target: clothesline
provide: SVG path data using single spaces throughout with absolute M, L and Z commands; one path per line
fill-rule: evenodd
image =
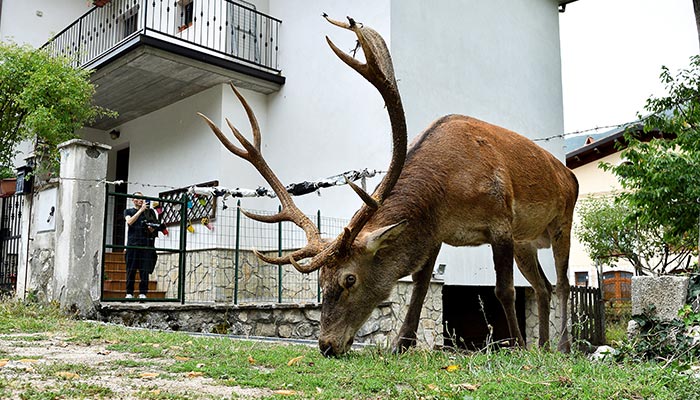
M 318 191 L 321 188 L 343 185 L 352 180 L 352 182 L 366 178 L 370 178 L 387 171 L 372 170 L 364 169 L 360 171 L 355 170 L 349 171 L 323 179 L 315 181 L 306 181 L 290 184 L 285 187 L 286 191 L 293 196 L 299 196 Z M 259 187 L 256 189 L 237 188 L 233 189 L 221 186 L 208 187 L 196 186 L 192 186 L 188 188 L 188 193 L 200 195 L 212 195 L 218 197 L 262 197 L 277 198 L 276 194 L 268 188 L 264 187 Z

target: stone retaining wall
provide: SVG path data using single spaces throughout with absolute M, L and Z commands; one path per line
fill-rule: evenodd
M 103 321 L 138 327 L 180 331 L 202 332 L 248 336 L 260 336 L 297 339 L 318 339 L 320 327 L 320 303 L 278 304 L 193 304 L 177 305 L 162 303 L 107 303 L 101 305 L 100 316 Z M 411 287 L 410 282 L 399 282 L 388 300 L 375 309 L 368 321 L 357 333 L 356 342 L 388 346 L 392 343 L 401 324 L 410 299 Z M 435 281 L 431 285 L 424 304 L 418 332 L 418 346 L 431 348 L 442 345 L 442 316 L 441 281 Z
M 539 339 L 539 324 L 537 306 L 534 290 L 529 287 L 525 289 L 526 302 L 525 300 L 525 329 L 526 343 L 528 347 L 537 346 Z M 554 286 L 550 303 L 550 311 L 549 328 L 551 345 L 555 348 L 558 343 L 561 336 L 560 325 L 561 327 L 561 314 L 559 310 L 559 300 L 556 294 L 556 289 Z M 569 334 L 571 338 L 571 322 L 569 319 Z M 571 302 L 569 300 L 567 309 L 570 313 Z

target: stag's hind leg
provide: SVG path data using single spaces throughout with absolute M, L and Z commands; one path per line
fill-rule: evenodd
M 535 293 L 538 311 L 539 339 L 538 343 L 541 348 L 549 348 L 549 325 L 550 305 L 552 288 L 543 271 L 537 257 L 537 248 L 530 243 L 521 243 L 515 245 L 514 253 L 516 262 L 521 272 L 531 285 Z
M 561 334 L 558 345 L 558 351 L 566 353 L 570 352 L 571 343 L 568 330 L 568 309 L 567 305 L 570 293 L 570 286 L 568 276 L 568 272 L 570 245 L 571 222 L 563 224 L 552 226 L 549 230 L 552 243 L 552 248 L 555 261 L 555 265 L 557 278 L 556 287 L 556 291 L 559 303 L 559 313 L 561 317 L 561 321 L 560 330 Z
M 517 318 L 515 307 L 515 292 L 513 274 L 513 263 L 514 245 L 511 238 L 503 238 L 492 242 L 493 257 L 496 274 L 496 283 L 495 294 L 503 307 L 511 336 L 516 339 L 518 345 L 525 348 L 525 342 L 519 328 Z
M 400 353 L 415 345 L 417 340 L 417 332 L 423 303 L 429 287 L 433 269 L 439 251 L 438 247 L 418 272 L 412 274 L 413 286 L 410 303 L 401 328 L 393 346 L 393 353 Z

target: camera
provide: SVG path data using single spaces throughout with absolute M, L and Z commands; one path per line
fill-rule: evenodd
M 151 201 L 149 200 L 145 200 L 146 207 L 149 207 L 149 209 L 151 205 Z

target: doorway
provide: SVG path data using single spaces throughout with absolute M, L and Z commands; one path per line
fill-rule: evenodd
M 126 197 L 116 196 L 114 198 L 114 207 L 112 229 L 112 244 L 125 245 L 125 228 L 126 230 L 125 220 L 122 214 L 119 210 L 125 210 L 127 207 L 127 202 Z M 116 158 L 116 163 L 115 180 L 125 182 L 121 184 L 115 185 L 114 191 L 118 193 L 126 193 L 128 186 L 129 155 L 130 153 L 128 147 L 117 151 Z
M 485 348 L 488 344 L 506 340 L 511 337 L 502 306 L 496 297 L 492 286 L 454 286 L 444 285 L 443 290 L 443 328 L 445 345 L 457 348 L 476 350 Z M 521 333 L 525 334 L 525 289 L 516 287 L 516 314 Z M 492 328 L 492 333 L 489 332 L 489 324 Z M 515 344 L 511 339 L 509 345 Z

